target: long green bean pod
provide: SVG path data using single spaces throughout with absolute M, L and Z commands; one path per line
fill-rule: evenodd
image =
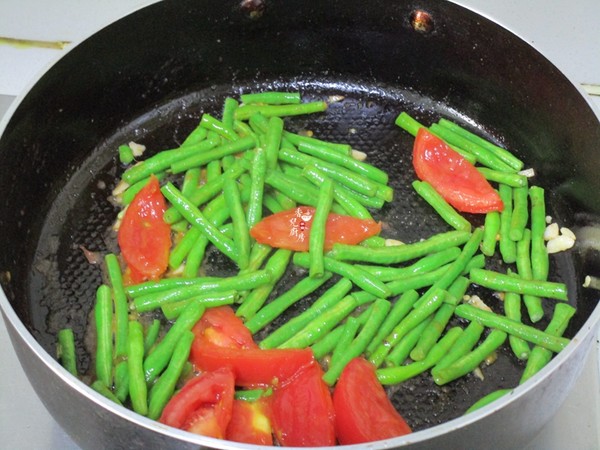
M 483 397 L 477 401 L 471 406 L 466 410 L 465 414 L 471 413 L 477 410 L 510 393 L 513 389 L 499 389 L 492 392 Z
M 254 153 L 253 164 L 251 175 L 250 197 L 247 206 L 246 216 L 248 229 L 250 229 L 260 221 L 262 217 L 265 179 L 267 167 L 266 151 L 261 147 L 257 147 Z
M 327 220 L 333 201 L 333 183 L 331 179 L 327 179 L 319 189 L 319 194 L 309 237 L 309 275 L 311 278 L 322 277 L 325 271 L 324 262 L 324 255 L 325 235 Z
M 484 330 L 484 326 L 474 320 L 466 327 L 463 333 L 449 350 L 447 354 L 435 365 L 432 371 L 432 375 L 436 375 L 434 372 L 448 366 L 462 357 L 472 350 L 480 339 L 481 336 Z
M 232 126 L 233 124 L 233 117 L 231 117 L 231 121 L 230 125 L 227 125 L 217 119 L 208 113 L 204 113 L 201 118 L 200 125 L 210 131 L 212 131 L 229 141 L 235 141 L 241 139 L 238 135 L 234 130 Z
M 471 231 L 471 223 L 461 215 L 428 183 L 424 181 L 415 180 L 412 185 L 415 190 L 438 214 L 444 221 L 455 229 L 458 230 Z
M 504 296 L 504 310 L 506 317 L 515 321 L 521 322 L 521 296 L 518 294 L 510 292 L 506 292 Z M 531 350 L 528 343 L 522 339 L 511 334 L 509 337 L 509 343 L 513 352 L 518 359 L 524 360 L 528 359 Z
M 399 366 L 405 362 L 409 357 L 410 352 L 413 350 L 419 339 L 422 333 L 429 325 L 433 317 L 430 316 L 424 320 L 410 331 L 395 344 L 385 359 L 385 367 L 392 367 Z
M 503 261 L 508 264 L 516 262 L 516 246 L 515 241 L 510 238 L 510 234 L 513 206 L 513 189 L 509 186 L 501 184 L 499 187 L 499 194 L 505 207 L 500 214 L 500 231 L 499 248 Z
M 516 242 L 520 241 L 522 239 L 524 231 L 527 225 L 529 217 L 528 206 L 528 187 L 519 187 L 517 188 L 513 188 L 513 210 L 511 216 L 511 221 L 509 229 L 509 238 Z
M 501 217 L 499 212 L 495 211 L 491 211 L 486 214 L 484 224 L 484 233 L 481 245 L 481 252 L 485 255 L 489 257 L 494 255 L 496 248 L 497 241 L 499 240 L 499 236 L 501 225 Z
M 147 389 L 146 380 L 144 376 L 144 367 L 143 363 L 144 353 L 144 343 L 143 328 L 140 322 L 134 321 L 130 321 L 128 325 L 128 331 L 129 335 L 127 360 L 129 376 L 129 394 L 134 411 L 142 415 L 148 414 L 147 393 Z
M 113 338 L 112 331 L 113 311 L 111 290 L 107 285 L 103 284 L 97 289 L 95 306 L 94 311 L 97 338 L 96 341 L 96 374 L 97 378 L 108 387 L 112 387 L 113 349 Z
M 533 280 L 533 274 L 531 262 L 531 233 L 529 229 L 525 229 L 521 240 L 517 244 L 517 257 L 516 262 L 517 272 L 520 277 L 527 280 Z M 541 297 L 528 294 L 522 295 L 530 320 L 535 323 L 542 319 L 544 315 L 544 311 L 542 305 Z
M 75 348 L 74 334 L 72 328 L 64 328 L 59 331 L 57 337 L 57 356 L 60 361 L 62 366 L 70 373 L 75 376 L 78 376 L 77 365 L 77 361 Z
M 530 216 L 531 214 L 531 258 L 533 279 L 543 281 L 547 279 L 549 270 L 549 259 L 544 239 L 544 233 L 546 226 L 545 192 L 543 188 L 536 186 L 532 186 L 529 190 L 531 205 Z
M 254 93 L 240 94 L 240 100 L 245 104 L 249 104 L 253 103 L 277 105 L 286 104 L 298 104 L 302 101 L 299 92 L 266 91 L 267 92 Z
M 566 285 L 563 283 L 544 281 L 527 280 L 522 278 L 484 269 L 475 268 L 471 270 L 470 275 L 472 282 L 484 287 L 501 292 L 506 291 L 521 294 L 525 294 L 556 299 L 564 301 L 568 300 Z
M 228 177 L 224 182 L 223 189 L 224 196 L 229 208 L 234 229 L 234 236 L 233 243 L 235 247 L 237 255 L 237 263 L 239 268 L 243 269 L 248 266 L 251 246 L 249 231 L 245 213 L 240 194 L 236 181 Z

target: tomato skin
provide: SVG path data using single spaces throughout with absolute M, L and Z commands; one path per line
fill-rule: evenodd
M 248 401 L 235 399 L 233 403 L 232 417 L 226 431 L 226 439 L 237 442 L 260 445 L 273 445 L 273 440 L 270 419 L 270 410 L 268 401 L 264 399 L 260 399 L 252 402 Z
M 422 180 L 430 183 L 441 196 L 450 204 L 459 211 L 470 213 L 486 213 L 492 211 L 502 211 L 504 206 L 499 195 L 475 167 L 447 145 L 446 143 L 423 128 L 420 128 L 415 139 L 413 150 L 413 166 L 418 177 Z
M 338 442 L 342 445 L 356 444 L 386 439 L 412 433 L 410 428 L 391 403 L 384 389 L 377 379 L 374 366 L 364 358 L 356 357 L 344 369 L 337 383 L 333 393 L 333 402 L 335 413 L 335 425 Z
M 213 308 L 208 308 L 192 330 L 196 336 L 196 340 L 221 347 L 240 348 L 258 348 L 258 346 L 254 341 L 251 333 L 240 318 L 236 316 L 234 310 L 230 307 L 226 305 Z
M 235 385 L 234 374 L 227 368 L 221 368 L 212 372 L 207 372 L 189 380 L 179 392 L 174 395 L 165 407 L 159 420 L 161 423 L 198 434 L 223 439 L 228 425 L 231 420 Z
M 315 208 L 307 206 L 300 206 L 293 209 L 284 211 L 267 216 L 250 230 L 250 234 L 257 242 L 279 248 L 283 248 L 296 251 L 308 251 L 310 230 Z M 378 234 L 381 230 L 381 224 L 371 220 L 367 220 L 333 213 L 328 216 L 326 225 L 325 250 L 330 250 L 335 243 L 357 244 L 369 237 Z
M 148 280 L 157 280 L 167 270 L 171 240 L 171 233 L 170 226 L 162 219 L 166 208 L 166 202 L 161 192 L 158 179 L 152 175 L 149 181 L 134 198 L 126 210 L 118 231 L 118 242 L 123 257 L 130 271 L 126 279 L 136 282 Z
M 322 379 L 323 371 L 317 363 L 302 371 L 291 380 L 275 388 L 271 400 L 272 422 L 273 430 L 278 443 L 283 446 L 312 447 L 336 445 L 336 440 L 334 424 L 334 410 L 331 395 L 327 386 Z
M 193 342 L 190 354 L 190 360 L 199 369 L 209 371 L 222 367 L 229 367 L 235 375 L 237 386 L 260 386 L 276 384 L 292 377 L 303 368 L 317 364 L 311 349 L 271 349 L 249 348 L 244 349 L 221 347 L 197 340 Z

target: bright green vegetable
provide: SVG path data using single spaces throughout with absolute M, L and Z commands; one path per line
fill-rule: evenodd
M 501 292 L 505 291 L 542 297 L 546 297 L 564 301 L 568 301 L 566 284 L 556 282 L 528 280 L 513 276 L 483 269 L 476 268 L 471 270 L 470 275 L 471 281 L 481 286 L 497 291 Z
M 62 366 L 70 373 L 75 376 L 78 376 L 77 365 L 77 361 L 75 349 L 74 334 L 72 329 L 68 328 L 64 328 L 59 331 L 57 337 L 58 344 L 57 345 L 57 356 L 60 361 Z
M 108 387 L 112 387 L 113 349 L 113 338 L 112 331 L 113 311 L 111 290 L 108 286 L 103 284 L 97 289 L 94 313 L 96 328 L 96 373 L 97 379 Z
M 325 233 L 326 225 L 333 201 L 333 182 L 328 178 L 319 188 L 319 194 L 311 228 L 311 232 L 309 236 L 309 276 L 312 278 L 322 277 L 325 271 L 324 262 L 324 256 Z
M 458 230 L 471 231 L 471 223 L 461 215 L 428 183 L 424 181 L 414 181 L 412 184 L 415 190 L 446 222 L 455 229 Z
M 129 393 L 133 409 L 137 413 L 145 416 L 148 412 L 146 380 L 144 376 L 144 343 L 143 328 L 140 322 L 134 321 L 130 321 L 128 327 L 129 340 L 128 341 L 128 351 L 127 360 L 129 376 Z

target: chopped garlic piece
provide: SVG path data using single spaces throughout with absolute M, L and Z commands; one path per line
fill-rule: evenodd
M 547 241 L 558 237 L 559 235 L 559 227 L 557 223 L 550 223 L 546 228 L 544 232 L 544 239 Z
M 121 179 L 120 181 L 114 189 L 113 189 L 112 194 L 115 198 L 121 195 L 130 185 Z
M 352 149 L 352 155 L 351 153 L 352 158 L 359 161 L 363 161 L 366 160 L 367 156 L 367 154 L 363 152 L 358 150 Z
M 600 290 L 600 278 L 595 277 L 593 276 L 587 275 L 584 280 L 583 287 L 588 288 L 597 289 L 595 290 Z
M 498 357 L 498 355 L 496 351 L 494 351 L 491 353 L 485 358 L 484 363 L 488 366 L 492 365 L 497 359 Z
M 549 254 L 556 253 L 562 251 L 568 250 L 574 246 L 575 240 L 568 236 L 564 235 L 559 236 L 549 240 L 547 244 L 547 250 Z
M 530 178 L 535 176 L 535 172 L 533 168 L 529 168 L 527 169 L 522 170 L 517 174 Z
M 139 144 L 135 142 L 131 141 L 130 143 L 129 141 L 129 146 L 131 149 L 135 157 L 138 157 L 142 155 L 146 149 L 146 146 Z
M 552 223 L 552 217 L 548 215 L 545 218 L 546 223 L 548 224 Z
M 473 374 L 478 378 L 483 381 L 485 378 L 482 370 L 478 367 L 473 370 Z
M 486 304 L 483 301 L 479 296 L 475 295 L 469 295 L 471 296 L 467 296 L 463 297 L 463 300 L 468 304 L 480 309 L 487 311 L 492 312 L 492 309 Z
M 345 96 L 341 95 L 330 95 L 332 96 L 328 96 L 327 103 L 333 103 L 343 101 L 345 98 Z
M 401 241 L 394 239 L 386 239 L 385 242 L 385 246 L 394 246 L 403 245 L 405 244 Z
M 560 230 L 561 234 L 565 236 L 569 237 L 574 240 L 576 240 L 576 235 L 570 229 L 565 227 L 561 227 Z

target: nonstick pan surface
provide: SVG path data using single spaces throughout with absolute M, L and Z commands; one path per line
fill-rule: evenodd
M 384 223 L 384 235 L 411 242 L 448 229 L 414 193 L 409 183 L 415 178 L 410 159 L 412 138 L 392 123 L 399 112 L 406 111 L 425 124 L 446 116 L 511 149 L 537 171 L 536 184 L 546 187 L 550 214 L 560 224 L 575 229 L 596 224 L 597 200 L 579 193 L 595 189 L 599 179 L 592 175 L 600 162 L 590 157 L 600 139 L 597 121 L 574 89 L 549 63 L 503 29 L 448 3 L 433 1 L 424 8 L 434 20 L 424 31 L 414 29 L 414 11 L 424 6 L 414 3 L 375 2 L 367 8 L 363 2 L 332 2 L 328 9 L 311 2 L 294 2 L 294 19 L 282 13 L 287 7 L 275 1 L 251 13 L 229 2 L 202 9 L 201 2 L 181 2 L 187 15 L 176 17 L 181 10 L 160 4 L 138 13 L 137 23 L 114 24 L 106 34 L 86 43 L 87 67 L 82 66 L 81 53 L 74 50 L 32 90 L 15 113 L 0 144 L 1 164 L 10 172 L 0 180 L 4 195 L 1 218 L 3 247 L 12 249 L 1 256 L 3 287 L 20 318 L 45 349 L 54 355 L 56 331 L 67 326 L 75 328 L 82 371 L 90 368 L 90 346 L 85 333 L 97 285 L 102 281 L 102 269 L 87 262 L 81 247 L 100 254 L 117 249 L 111 226 L 118 210 L 108 198 L 122 169 L 117 162 L 116 147 L 131 140 L 145 144 L 151 152 L 173 147 L 191 131 L 204 111 L 218 116 L 224 97 L 262 90 L 299 90 L 306 100 L 343 96 L 343 100 L 333 102 L 326 113 L 286 120 L 288 130 L 311 130 L 319 138 L 349 143 L 368 154 L 370 162 L 389 172 L 396 199 L 375 216 Z M 503 348 L 496 363 L 485 371 L 485 383 L 471 375 L 440 389 L 425 375 L 389 390 L 392 399 L 415 431 L 459 417 L 477 398 L 496 389 L 516 386 L 523 366 Z M 598 270 L 595 250 L 580 249 L 552 257 L 554 270 L 550 279 L 567 282 L 571 301 L 579 310 L 566 334 L 571 338 L 587 319 L 598 301 L 595 291 L 580 288 L 584 275 Z M 209 256 L 208 273 L 231 274 L 234 269 L 215 253 Z M 148 41 L 144 53 L 126 50 L 141 36 Z M 288 314 L 292 317 L 312 301 L 309 297 Z M 175 25 L 180 30 L 165 41 L 163 33 Z M 485 301 L 498 309 L 495 298 L 485 293 Z M 566 117 L 569 127 L 555 127 Z M 193 21 L 202 16 L 202 29 Z

